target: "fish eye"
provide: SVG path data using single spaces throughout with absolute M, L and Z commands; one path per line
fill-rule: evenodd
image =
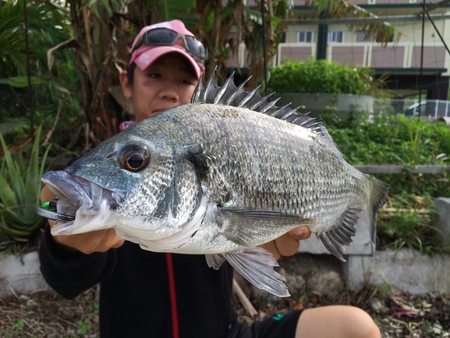
M 123 168 L 129 171 L 134 172 L 138 172 L 142 170 L 149 164 L 150 158 L 148 149 L 146 147 L 139 145 L 128 145 L 122 149 L 120 156 L 120 163 Z

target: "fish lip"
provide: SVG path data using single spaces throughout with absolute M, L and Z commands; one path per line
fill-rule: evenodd
M 75 202 L 79 207 L 83 206 L 87 208 L 92 207 L 92 200 L 84 188 L 82 184 L 79 183 L 81 180 L 87 183 L 87 181 L 83 179 L 70 174 L 64 171 L 49 171 L 43 175 L 41 179 L 43 183 L 47 185 L 53 194 L 59 199 L 63 198 Z
M 61 218 L 57 220 L 51 231 L 53 235 L 69 234 L 77 232 L 78 227 L 77 222 L 79 217 L 86 219 L 94 217 L 99 214 L 99 206 L 106 200 L 103 192 L 107 192 L 108 196 L 116 197 L 112 192 L 89 181 L 77 176 L 69 174 L 65 171 L 51 171 L 44 174 L 41 179 L 48 187 L 53 194 L 57 197 L 57 213 L 60 215 L 73 216 L 72 220 L 68 217 L 65 219 Z

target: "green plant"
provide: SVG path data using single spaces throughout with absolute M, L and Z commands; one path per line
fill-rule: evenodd
M 26 325 L 24 321 L 22 320 L 17 321 L 19 322 L 14 323 L 14 330 L 19 331 L 23 331 Z
M 393 296 L 393 289 L 391 285 L 389 284 L 380 284 L 382 285 L 378 285 L 378 287 L 377 287 L 382 298 L 387 298 L 391 299 Z
M 404 194 L 394 196 L 390 199 L 388 208 L 384 209 L 379 212 L 379 217 L 377 227 L 377 244 L 380 249 L 387 248 L 391 248 L 397 251 L 403 248 L 407 248 L 416 250 L 423 254 L 432 254 L 436 252 L 449 252 L 450 248 L 442 244 L 439 238 L 442 234 L 436 225 L 439 219 L 439 216 L 433 206 L 433 198 L 429 198 L 413 195 Z
M 325 120 L 326 127 L 348 161 L 352 164 L 413 164 L 444 164 L 447 160 L 447 156 L 450 152 L 450 128 L 443 123 L 431 123 L 421 119 L 410 119 L 403 116 L 385 115 L 377 115 L 370 119 L 363 117 L 344 122 L 327 118 Z
M 44 219 L 36 214 L 39 201 L 39 197 L 41 189 L 41 177 L 44 172 L 46 159 L 49 148 L 48 146 L 40 162 L 39 153 L 40 127 L 34 140 L 28 162 L 24 160 L 23 152 L 18 153 L 14 159 L 0 133 L 0 141 L 4 154 L 4 156 L 0 170 L 0 232 L 11 237 L 17 241 L 27 241 L 42 225 Z
M 84 320 L 81 319 L 77 321 L 78 329 L 78 333 L 84 335 L 88 334 L 92 329 L 92 327 L 90 324 L 88 319 L 84 319 Z
M 270 90 L 279 93 L 307 93 L 354 94 L 360 95 L 373 94 L 373 90 L 381 85 L 380 80 L 375 80 L 371 69 L 363 67 L 356 67 L 341 65 L 334 61 L 329 62 L 325 60 L 315 60 L 311 57 L 306 61 L 292 62 L 288 61 L 284 64 L 270 69 L 270 81 L 269 86 Z

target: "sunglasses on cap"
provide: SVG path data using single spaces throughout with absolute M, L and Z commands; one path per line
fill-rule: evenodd
M 202 61 L 205 61 L 207 57 L 207 51 L 203 44 L 199 40 L 193 36 L 182 34 L 175 31 L 171 29 L 165 28 L 155 28 L 145 32 L 136 44 L 131 53 L 131 54 L 144 44 L 150 45 L 161 46 L 169 46 L 174 45 L 176 41 L 181 37 L 184 42 L 184 46 L 188 52 Z

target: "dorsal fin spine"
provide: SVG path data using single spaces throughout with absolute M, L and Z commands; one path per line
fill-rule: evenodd
M 276 103 L 281 99 L 279 98 L 276 99 L 272 101 L 268 101 L 266 105 L 265 106 L 260 108 L 260 111 L 264 113 L 265 113 L 270 109 L 276 105 Z
M 267 100 L 267 99 L 271 97 L 274 93 L 272 93 L 260 98 L 262 97 L 258 97 L 261 99 L 257 101 L 250 106 L 249 109 L 262 112 L 261 111 L 260 108 L 258 110 L 258 106 L 259 107 L 264 107 L 263 102 L 264 104 Z M 259 90 L 259 87 L 258 88 Z
M 247 96 L 243 98 L 243 99 L 238 105 L 238 107 L 247 108 L 249 108 L 246 105 L 254 96 L 257 92 L 259 90 L 259 86 L 257 87 L 247 94 Z
M 234 84 L 234 73 L 235 75 L 234 71 L 227 79 L 223 85 L 219 90 L 217 94 L 214 99 L 214 104 L 218 104 L 222 103 L 224 104 L 226 99 L 225 95 L 228 90 L 235 91 L 236 87 Z
M 274 109 L 269 115 L 273 117 L 280 116 L 278 115 L 283 114 L 284 111 L 293 111 L 295 113 L 297 112 L 291 108 L 289 103 L 279 108 L 277 107 L 275 107 L 279 109 Z
M 245 93 L 244 89 L 243 89 L 246 84 L 248 83 L 251 78 L 251 76 L 250 76 L 239 85 L 236 89 L 234 93 L 232 93 L 225 103 L 229 105 L 231 105 L 233 101 L 239 94 L 244 93 Z

